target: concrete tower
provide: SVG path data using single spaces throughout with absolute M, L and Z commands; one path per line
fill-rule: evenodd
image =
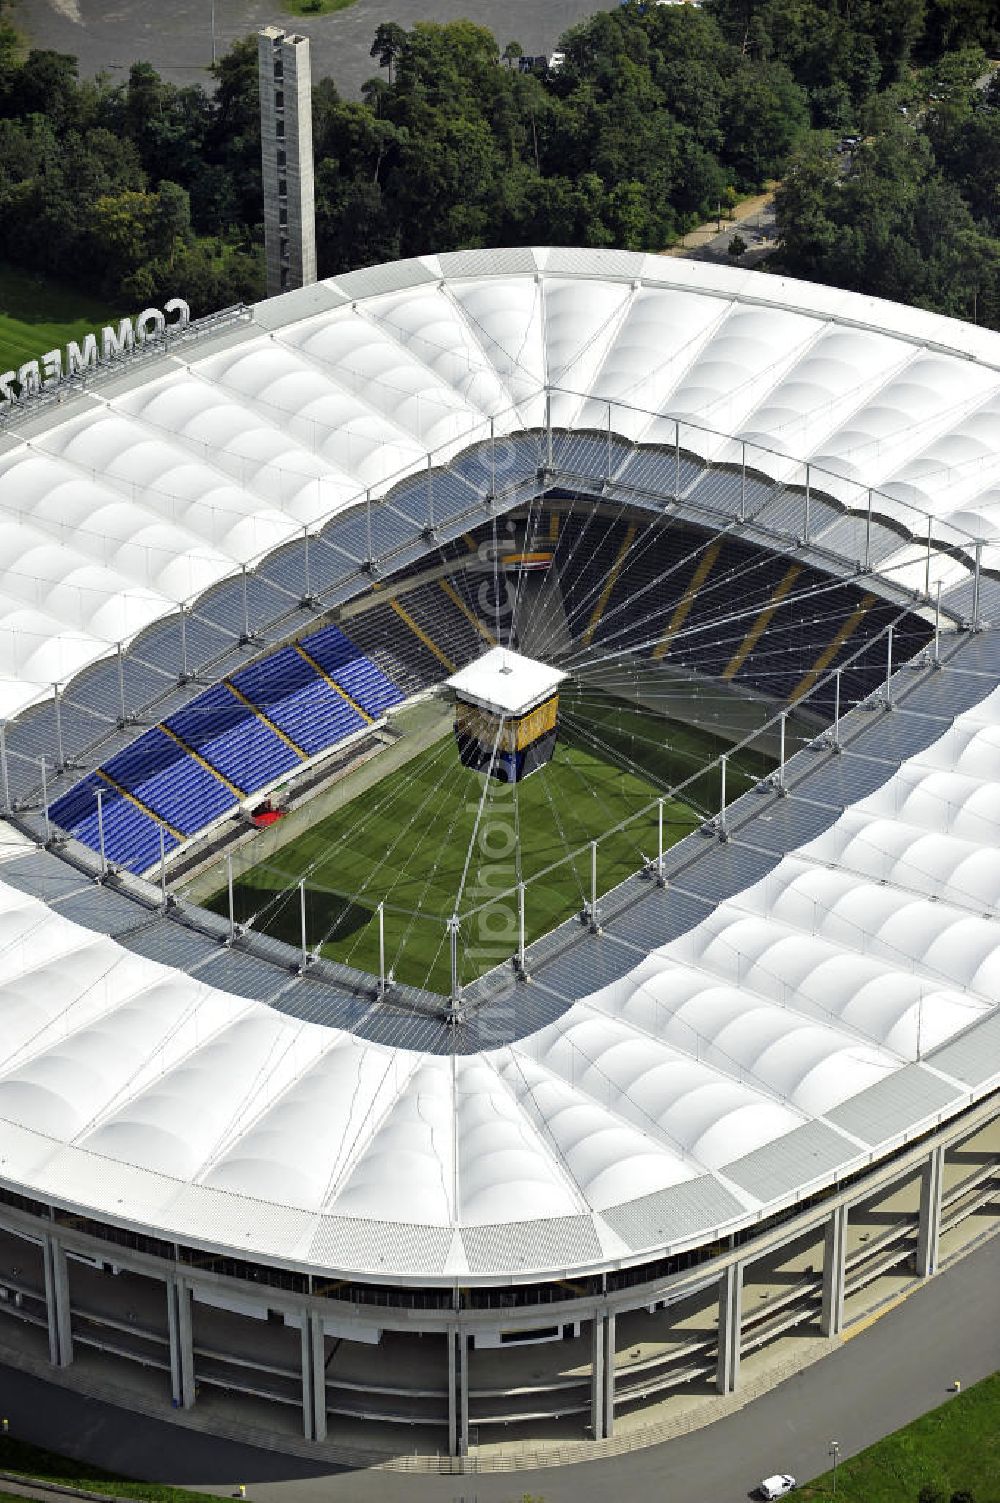
M 316 281 L 314 170 L 312 138 L 310 47 L 308 39 L 271 26 L 260 31 L 258 37 L 267 296 L 272 296 Z

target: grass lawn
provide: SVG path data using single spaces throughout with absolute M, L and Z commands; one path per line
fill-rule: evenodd
M 118 317 L 104 303 L 87 297 L 77 290 L 28 273 L 0 261 L 0 371 L 17 368 L 26 361 L 38 357 L 52 349 L 63 348 L 69 340 L 78 339 Z
M 606 891 L 642 866 L 643 857 L 655 856 L 657 836 L 655 801 L 663 788 L 677 784 L 718 753 L 716 738 L 605 698 L 576 699 L 572 692 L 563 697 L 560 736 L 552 762 L 513 789 L 461 767 L 450 735 L 320 822 L 307 833 L 240 877 L 235 890 L 236 917 L 296 945 L 300 942 L 300 907 L 295 885 L 304 878 L 307 890 L 307 933 L 310 946 L 326 935 L 322 953 L 370 971 L 378 969 L 377 904 L 385 903 L 386 962 L 399 980 L 447 991 L 451 976 L 446 922 L 455 909 L 464 915 L 460 940 L 462 982 L 467 982 L 511 955 L 516 947 L 516 903 L 511 897 L 494 900 L 518 881 L 516 852 L 526 884 L 526 936 L 529 942 L 582 909 L 590 892 L 590 841 L 598 838 L 598 891 Z M 719 776 L 713 771 L 700 777 L 685 799 L 666 801 L 665 844 L 674 843 L 699 821 L 697 809 L 716 806 Z M 763 762 L 733 762 L 728 788 L 733 795 L 765 769 Z M 209 905 L 226 912 L 227 896 L 223 891 Z
M 932 1485 L 941 1491 L 945 1503 L 958 1490 L 968 1490 L 978 1503 L 1000 1503 L 1000 1374 L 995 1374 L 838 1466 L 836 1503 L 915 1503 L 922 1487 Z M 800 1489 L 796 1496 L 817 1503 L 834 1503 L 831 1473 Z
M 52 1453 L 10 1435 L 0 1437 L 0 1470 L 65 1486 L 138 1500 L 144 1503 L 204 1503 L 213 1496 L 159 1484 L 138 1481 L 107 1472 L 87 1463 Z M 0 1503 L 11 1496 L 0 1492 Z M 178 1433 L 178 1444 L 183 1445 L 182 1432 Z M 22 1499 L 12 1499 L 10 1503 L 23 1503 Z

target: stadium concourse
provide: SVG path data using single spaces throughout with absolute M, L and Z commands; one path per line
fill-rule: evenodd
M 0 1358 L 149 1410 L 164 1405 L 344 1460 L 419 1454 L 429 1466 L 580 1457 L 657 1438 L 704 1386 L 732 1395 L 761 1352 L 824 1351 L 860 1313 L 938 1271 L 995 1225 L 1000 1147 L 1000 638 L 1000 336 L 915 310 L 738 270 L 615 252 L 526 250 L 464 252 L 363 270 L 166 335 L 121 364 L 11 406 L 0 419 L 0 1018 Z M 680 797 L 696 828 L 641 854 L 623 881 L 598 889 L 600 832 L 579 912 L 525 940 L 531 881 L 512 887 L 514 935 L 482 974 L 462 971 L 463 887 L 481 825 L 459 851 L 448 993 L 330 958 L 324 931 L 296 945 L 194 903 L 185 879 L 259 840 L 254 811 L 298 811 L 404 749 L 414 707 L 444 704 L 445 682 L 499 643 L 560 676 L 559 723 L 612 760 L 604 708 L 710 721 L 726 749 L 689 789 L 659 785 L 645 818 Z M 774 769 L 751 789 L 726 797 L 725 766 L 743 744 L 765 744 Z M 353 895 L 374 922 L 409 871 Z M 455 778 L 459 753 L 448 743 L 439 780 Z M 524 781 L 545 789 L 559 756 Z

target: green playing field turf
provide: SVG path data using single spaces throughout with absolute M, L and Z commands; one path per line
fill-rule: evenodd
M 342 807 L 236 882 L 236 917 L 298 946 L 300 938 L 299 880 L 306 880 L 308 947 L 321 943 L 324 954 L 370 971 L 378 969 L 377 907 L 384 902 L 386 963 L 400 980 L 446 992 L 450 983 L 450 945 L 445 926 L 452 912 L 460 912 L 460 973 L 463 984 L 511 956 L 516 947 L 516 897 L 510 894 L 520 876 L 526 884 L 525 925 L 528 942 L 580 911 L 590 896 L 591 840 L 598 840 L 598 892 L 606 892 L 657 852 L 657 797 L 715 757 L 721 747 L 714 737 L 599 697 L 576 700 L 572 693 L 563 697 L 560 735 L 553 761 L 514 790 L 461 767 L 451 735 Z M 681 839 L 718 800 L 718 773 L 711 770 L 665 807 L 665 845 Z M 740 757 L 730 762 L 728 792 L 733 797 L 767 768 L 760 758 Z M 226 910 L 226 892 L 218 893 L 210 906 Z

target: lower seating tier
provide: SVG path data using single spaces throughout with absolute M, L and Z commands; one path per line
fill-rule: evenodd
M 160 823 L 96 775 L 92 775 L 55 803 L 50 812 L 55 823 L 95 851 L 100 850 L 102 824 L 104 848 L 108 860 L 135 873 L 142 873 L 157 862 L 162 851 L 167 854 L 178 846 L 177 838 Z M 98 791 L 101 795 L 100 819 L 98 813 Z
M 388 709 L 402 701 L 405 696 L 402 690 L 336 626 L 331 625 L 302 640 L 302 647 L 324 672 L 340 685 L 365 712 L 377 719 Z
M 253 793 L 275 781 L 301 761 L 292 747 L 280 738 L 251 707 L 241 702 L 225 684 L 216 685 L 164 723 L 190 747 L 246 794 Z

